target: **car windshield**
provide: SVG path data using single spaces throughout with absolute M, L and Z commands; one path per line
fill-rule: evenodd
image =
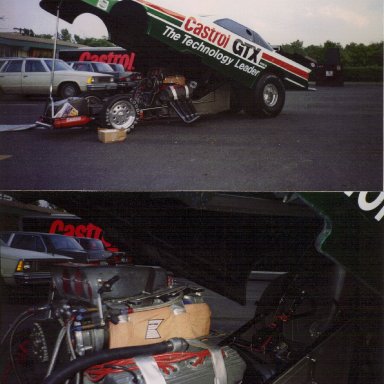
M 125 69 L 123 65 L 121 64 L 113 64 L 113 67 L 116 71 L 121 72 L 125 72 Z
M 252 30 L 233 20 L 226 18 L 222 19 L 214 20 L 214 23 L 240 36 L 261 46 L 271 51 L 274 51 L 270 44 L 265 41 L 259 34 Z
M 113 70 L 108 64 L 100 62 L 94 64 L 97 70 L 97 71 L 101 72 L 113 72 Z
M 68 64 L 61 60 L 55 60 L 55 71 L 69 71 L 67 70 L 73 71 L 73 70 Z M 51 71 L 52 71 L 53 64 L 53 60 L 51 59 L 45 59 L 44 61 Z
M 87 250 L 104 250 L 103 244 L 101 241 L 94 239 L 79 238 L 79 241 L 83 248 Z
M 57 235 L 57 236 L 54 235 L 50 237 L 52 245 L 53 245 L 55 249 L 68 249 L 79 250 L 83 250 L 82 246 L 74 239 L 70 237 Z

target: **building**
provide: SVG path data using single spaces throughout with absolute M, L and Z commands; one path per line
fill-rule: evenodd
M 52 57 L 54 46 L 54 39 L 49 39 L 31 36 L 17 32 L 0 32 L 0 57 Z M 57 50 L 73 48 L 83 47 L 85 46 L 65 41 L 57 40 Z
M 79 219 L 75 216 L 64 211 L 48 205 L 48 203 L 44 204 L 44 202 L 25 203 L 21 202 L 6 194 L 0 193 L 0 231 L 10 231 L 25 230 L 25 225 L 24 221 L 28 220 L 41 221 L 46 221 L 58 219 L 73 219 L 71 220 Z

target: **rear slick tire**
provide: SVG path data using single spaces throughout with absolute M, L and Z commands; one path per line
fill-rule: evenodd
M 252 115 L 263 117 L 275 117 L 281 113 L 285 103 L 285 88 L 283 82 L 278 76 L 268 73 L 262 76 L 257 83 L 254 89 L 250 91 L 246 108 L 246 112 Z

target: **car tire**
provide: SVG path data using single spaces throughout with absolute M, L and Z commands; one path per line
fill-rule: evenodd
M 91 106 L 101 104 L 103 103 L 103 101 L 102 97 L 90 93 L 88 94 L 82 94 L 81 97 L 85 99 L 88 105 Z
M 89 114 L 92 116 L 98 116 L 103 108 L 104 99 L 103 99 L 102 95 L 96 95 L 93 93 L 84 93 L 79 96 L 82 97 L 86 101 L 88 108 Z
M 117 95 L 110 98 L 105 101 L 104 106 L 100 114 L 101 123 L 102 123 L 104 127 L 129 131 L 134 128 L 137 123 L 139 119 L 140 111 L 137 104 L 135 100 L 130 97 L 126 95 Z
M 66 99 L 68 98 L 77 96 L 80 92 L 79 88 L 77 84 L 72 82 L 66 82 L 68 83 L 64 83 L 59 86 L 59 95 L 62 99 Z
M 258 81 L 254 89 L 249 91 L 245 108 L 246 112 L 252 115 L 263 117 L 276 117 L 283 109 L 285 102 L 285 88 L 281 79 L 277 76 L 273 74 L 267 73 L 262 76 Z

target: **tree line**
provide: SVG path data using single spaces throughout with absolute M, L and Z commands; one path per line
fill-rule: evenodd
M 315 59 L 320 64 L 324 64 L 325 51 L 329 48 L 337 48 L 340 50 L 341 62 L 344 67 L 383 67 L 383 42 L 371 43 L 367 45 L 360 43 L 356 43 L 352 42 L 344 46 L 337 42 L 327 41 L 322 45 L 310 45 L 304 48 L 303 41 L 298 40 L 288 44 L 281 45 L 282 50 L 291 54 L 296 53 Z
M 100 38 L 88 37 L 82 38 L 76 34 L 72 35 L 67 29 L 61 29 L 57 36 L 58 40 L 92 47 L 101 47 L 116 46 L 105 37 Z M 52 39 L 55 37 L 50 34 L 34 34 L 35 38 L 36 37 L 48 39 Z

